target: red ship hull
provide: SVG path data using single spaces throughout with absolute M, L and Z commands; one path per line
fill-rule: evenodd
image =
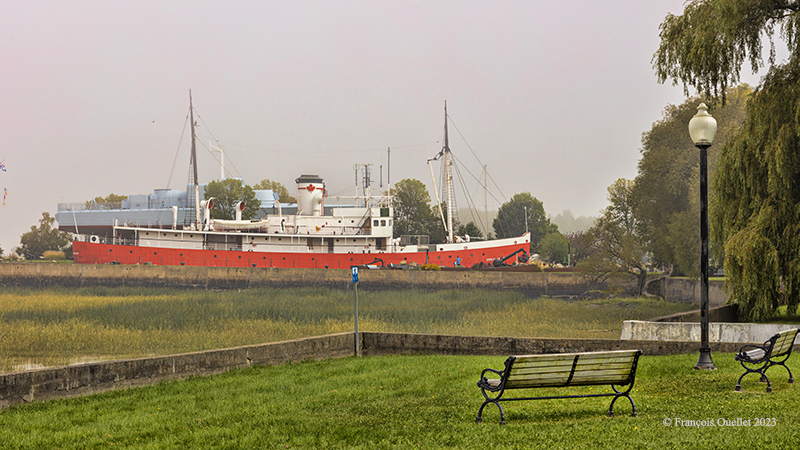
M 289 253 L 222 250 L 208 250 L 161 248 L 95 243 L 79 241 L 73 242 L 74 262 L 81 264 L 146 264 L 180 266 L 240 267 L 311 268 L 348 268 L 352 266 L 370 264 L 383 265 L 409 263 L 421 265 L 428 263 L 452 267 L 460 257 L 462 266 L 470 267 L 481 262 L 490 266 L 494 260 L 503 258 L 521 249 L 528 253 L 529 241 L 521 238 L 508 245 L 486 248 L 469 248 L 468 243 L 464 249 L 421 252 L 376 253 Z

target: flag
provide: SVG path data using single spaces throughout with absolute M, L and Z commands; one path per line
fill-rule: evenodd
M 4 207 L 6 204 L 7 190 L 8 189 L 4 188 L 4 192 L 3 203 Z
M 2 162 L 0 162 L 0 169 L 2 169 L 2 171 L 7 172 L 6 168 Z

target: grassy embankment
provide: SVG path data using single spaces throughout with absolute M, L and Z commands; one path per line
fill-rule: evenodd
M 80 362 L 162 355 L 263 343 L 353 330 L 353 291 L 315 288 L 291 289 L 256 289 L 241 291 L 221 291 L 93 287 L 77 289 L 0 289 L 0 371 L 9 371 L 25 367 L 52 366 Z M 400 291 L 359 291 L 359 328 L 364 331 L 526 337 L 587 338 L 618 338 L 623 320 L 642 319 L 691 309 L 690 305 L 670 303 L 652 299 L 622 299 L 571 301 L 548 298 L 529 298 L 517 291 L 481 289 L 431 291 L 417 290 Z
M 796 412 L 800 406 L 800 386 L 786 383 L 786 371 L 779 367 L 771 371 L 774 393 L 767 393 L 755 374 L 745 377 L 742 394 L 732 390 L 741 370 L 731 354 L 713 354 L 718 371 L 693 371 L 697 354 L 674 356 L 642 356 L 632 396 L 640 415 L 631 418 L 629 402 L 622 398 L 615 406 L 616 417 L 605 417 L 610 398 L 570 399 L 505 403 L 507 425 L 498 426 L 499 414 L 494 406 L 487 407 L 484 424 L 474 424 L 474 418 L 483 399 L 475 384 L 483 367 L 501 368 L 504 357 L 446 356 L 398 356 L 331 360 L 233 371 L 218 375 L 41 404 L 18 406 L 0 412 L 0 447 L 18 449 L 125 447 L 148 448 L 333 448 L 364 449 L 451 448 L 468 449 L 505 448 L 589 448 L 598 449 L 659 448 L 743 449 L 747 448 L 796 449 L 800 438 Z M 594 393 L 609 388 L 569 388 L 569 393 Z M 793 357 L 788 364 L 795 374 L 800 374 L 799 358 Z M 564 392 L 537 390 L 537 394 Z

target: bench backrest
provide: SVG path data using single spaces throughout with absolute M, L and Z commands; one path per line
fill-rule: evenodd
M 779 357 L 790 353 L 794 344 L 795 339 L 798 333 L 798 329 L 784 330 L 778 334 L 772 348 L 771 357 Z
M 625 385 L 633 381 L 637 362 L 642 350 L 623 350 L 604 352 L 515 356 L 510 366 L 507 380 L 505 384 L 505 389 L 554 386 L 603 385 L 608 384 Z

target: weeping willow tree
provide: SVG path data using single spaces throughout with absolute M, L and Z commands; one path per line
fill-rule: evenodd
M 660 46 L 652 59 L 659 81 L 682 82 L 687 93 L 690 86 L 710 97 L 722 97 L 729 86 L 738 82 L 742 65 L 748 61 L 753 71 L 763 66 L 762 49 L 766 38 L 769 44 L 768 71 L 751 97 L 743 125 L 722 148 L 713 183 L 714 197 L 712 201 L 711 215 L 716 241 L 724 246 L 727 283 L 731 299 L 737 301 L 744 316 L 752 320 L 769 319 L 781 303 L 787 304 L 789 314 L 795 315 L 800 298 L 800 47 L 798 43 L 800 28 L 800 2 L 785 0 L 699 0 L 687 3 L 681 16 L 668 15 L 661 25 Z M 775 32 L 788 46 L 789 56 L 784 64 L 776 64 L 774 41 Z

